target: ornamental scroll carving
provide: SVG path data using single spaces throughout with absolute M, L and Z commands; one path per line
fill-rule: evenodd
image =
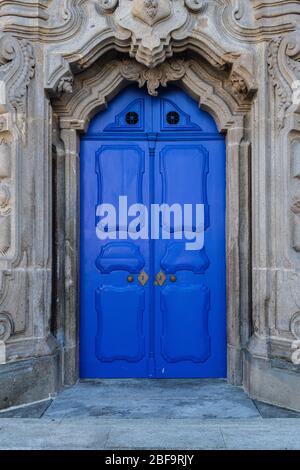
M 275 90 L 275 104 L 278 130 L 281 130 L 284 126 L 287 112 L 293 104 L 293 87 L 296 80 L 300 80 L 300 46 L 299 33 L 293 34 L 284 37 L 280 36 L 274 40 L 270 42 L 268 57 L 268 68 L 272 83 Z
M 160 0 L 132 0 L 132 9 L 133 15 L 138 17 L 144 21 L 150 24 L 155 24 L 153 23 L 166 18 L 171 14 L 171 10 L 172 0 L 164 0 L 163 2 Z M 192 12 L 197 13 L 201 11 L 204 11 L 207 5 L 206 0 L 184 0 L 185 6 Z M 119 4 L 119 0 L 98 0 L 98 4 L 100 11 L 107 13 L 112 13 L 116 9 Z M 152 21 L 148 20 L 152 17 Z
M 14 184 L 12 180 L 12 137 L 9 128 L 9 114 L 4 114 L 0 116 L 0 257 L 5 257 L 10 249 L 12 241 L 11 224 L 12 223 L 11 218 L 12 209 L 11 198 L 11 193 L 13 190 Z
M 276 92 L 276 104 L 277 122 L 277 126 L 279 130 L 284 127 L 286 111 L 291 106 L 292 102 L 291 95 L 288 84 L 285 79 L 282 75 L 280 71 L 278 55 L 279 53 L 279 49 L 282 39 L 280 36 L 279 38 L 271 42 L 269 47 L 268 60 L 268 66 L 269 74 L 271 78 L 273 86 Z
M 11 317 L 8 313 L 0 313 L 0 342 L 4 342 L 4 343 L 12 336 L 14 328 L 13 321 Z
M 26 115 L 27 111 L 26 106 L 27 87 L 34 74 L 34 68 L 35 64 L 33 54 L 32 46 L 25 40 L 18 40 L 8 35 L 4 35 L 0 41 L 0 81 L 3 98 L 0 107 L 0 258 L 8 259 L 13 257 L 14 252 L 16 235 L 15 231 L 16 207 L 16 190 L 17 168 L 19 141 L 21 139 L 20 144 L 24 145 L 25 141 Z
M 27 88 L 34 74 L 35 63 L 32 46 L 27 40 L 18 40 L 8 35 L 4 35 L 0 41 L 0 78 L 6 86 L 7 106 L 14 110 L 17 114 L 17 123 L 22 129 L 26 111 L 26 99 Z

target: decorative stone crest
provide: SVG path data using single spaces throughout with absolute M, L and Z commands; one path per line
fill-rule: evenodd
M 160 65 L 153 69 L 150 69 L 145 66 L 134 61 L 126 60 L 122 61 L 120 68 L 120 71 L 123 77 L 129 81 L 134 81 L 138 82 L 140 88 L 147 84 L 147 88 L 150 95 L 155 96 L 159 95 L 157 89 L 161 86 L 166 87 L 168 82 L 179 80 L 185 76 L 188 63 L 181 59 L 168 61 Z
M 132 15 L 152 27 L 154 24 L 167 18 L 170 16 L 171 12 L 170 0 L 166 0 L 163 2 L 156 0 L 133 0 Z
M 133 16 L 135 16 L 146 23 L 152 26 L 153 24 L 166 18 L 171 14 L 171 0 L 131 0 L 133 3 L 132 12 Z M 196 13 L 202 12 L 206 9 L 207 5 L 206 0 L 184 0 L 185 5 L 191 12 Z M 104 13 L 112 13 L 116 9 L 119 4 L 119 0 L 98 0 L 99 10 Z
M 124 37 L 124 30 L 130 33 L 130 56 L 136 58 L 136 60 L 150 68 L 154 67 L 165 61 L 165 59 L 172 55 L 172 34 L 176 32 L 182 38 L 189 37 L 197 20 L 195 13 L 199 14 L 204 11 L 206 4 L 205 0 L 105 0 L 98 1 L 98 11 L 107 16 L 108 25 L 115 30 L 116 37 Z

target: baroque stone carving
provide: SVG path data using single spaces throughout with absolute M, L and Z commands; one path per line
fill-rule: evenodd
M 73 85 L 74 79 L 73 75 L 70 73 L 62 77 L 59 82 L 57 88 L 57 94 L 58 96 L 65 92 L 68 93 L 72 93 L 73 89 Z
M 49 19 L 48 8 L 49 0 L 32 0 L 28 1 L 16 0 L 7 0 L 2 2 L 2 5 L 0 5 L 0 10 L 1 16 L 7 16 L 28 18 L 30 20 L 34 18 L 45 21 Z
M 192 14 L 196 12 L 200 14 L 203 9 L 204 4 L 202 1 L 166 0 L 163 2 L 156 0 L 121 0 L 112 17 L 110 17 L 110 25 L 114 28 L 117 35 L 120 35 L 122 31 L 129 31 L 131 35 L 131 40 L 130 53 L 131 57 L 135 57 L 137 61 L 151 68 L 161 63 L 168 57 L 172 56 L 172 49 L 171 42 L 173 33 L 181 28 L 181 37 L 187 37 L 191 32 L 196 20 Z
M 121 61 L 120 70 L 121 74 L 126 80 L 138 82 L 140 88 L 147 84 L 147 88 L 150 95 L 155 96 L 159 95 L 157 89 L 161 86 L 166 87 L 168 82 L 180 80 L 186 74 L 186 64 L 184 60 L 177 59 L 179 60 L 168 61 L 154 69 L 150 69 L 134 61 L 127 60 Z
M 299 340 L 292 342 L 292 348 L 293 352 L 291 358 L 292 362 L 296 365 L 300 365 L 300 340 Z
M 295 13 L 295 19 L 299 19 L 300 7 L 293 4 L 290 9 L 287 7 L 282 9 L 281 0 L 274 2 L 269 2 L 254 0 L 250 2 L 243 0 L 237 0 L 233 1 L 221 0 L 221 13 L 217 18 L 218 25 L 223 34 L 229 34 L 236 39 L 244 41 L 255 42 L 260 42 L 262 39 L 271 40 L 277 35 L 284 33 L 289 33 L 295 29 L 295 23 L 292 14 Z M 263 11 L 261 7 L 265 7 Z M 275 12 L 273 8 L 278 10 Z M 254 13 L 257 9 L 257 14 Z
M 253 71 L 252 54 L 243 47 L 240 51 L 232 50 L 232 44 L 221 41 L 215 35 L 208 35 L 206 30 L 209 14 L 216 15 L 215 8 L 220 9 L 221 5 L 202 1 L 169 0 L 165 2 L 158 2 L 156 11 L 155 2 L 145 4 L 144 0 L 120 0 L 116 3 L 94 0 L 93 5 L 100 16 L 99 20 L 93 18 L 94 10 L 90 16 L 87 11 L 81 15 L 86 22 L 85 29 L 89 31 L 85 41 L 78 36 L 78 41 L 72 41 L 69 53 L 64 52 L 64 45 L 49 45 L 45 66 L 45 87 L 52 95 L 56 93 L 59 81 L 64 75 L 84 70 L 89 67 L 109 50 L 115 48 L 119 51 L 123 52 L 149 68 L 154 68 L 176 53 L 181 53 L 184 49 L 189 48 L 196 51 L 212 65 L 220 70 L 231 70 L 234 64 L 239 75 L 243 76 L 250 90 L 253 86 Z M 170 7 L 170 14 L 163 19 L 160 18 L 161 7 L 165 9 L 165 16 Z M 100 5 L 111 8 L 105 11 Z
M 100 12 L 108 13 L 112 13 L 115 10 L 119 3 L 119 0 L 98 0 L 98 3 Z
M 235 96 L 242 99 L 246 98 L 249 92 L 248 87 L 244 79 L 235 72 L 233 72 L 230 78 L 230 81 L 233 92 Z
M 61 41 L 73 38 L 80 29 L 85 20 L 86 8 L 87 0 L 30 0 L 30 2 L 22 0 L 14 0 L 12 1 L 0 2 L 0 18 L 3 18 L 3 31 L 7 33 L 18 33 L 20 37 L 32 40 L 39 40 L 52 42 Z
M 152 26 L 156 23 L 165 19 L 169 17 L 171 13 L 171 9 L 170 0 L 166 0 L 165 2 L 160 2 L 157 0 L 133 0 L 132 15 L 150 26 Z
M 2 183 L 0 183 L 0 216 L 7 215 L 10 213 L 11 209 L 9 205 L 11 194 L 10 196 L 10 191 L 8 186 L 6 184 Z
M 133 0 L 133 4 L 132 13 L 133 15 L 151 26 L 155 23 L 162 20 L 167 18 L 171 13 L 171 0 L 164 0 L 163 2 L 158 0 Z M 186 7 L 191 11 L 195 13 L 203 12 L 207 6 L 206 0 L 184 0 Z M 108 13 L 111 13 L 115 10 L 119 3 L 119 0 L 99 0 L 100 11 Z
M 25 113 L 25 99 L 27 88 L 34 74 L 35 62 L 32 45 L 27 40 L 18 40 L 10 36 L 4 35 L 0 41 L 0 78 L 6 83 L 8 99 L 9 104 L 23 117 Z
M 10 338 L 13 333 L 13 322 L 11 316 L 7 313 L 0 313 L 0 341 L 5 342 Z
M 277 126 L 279 130 L 283 128 L 285 121 L 285 117 L 287 109 L 292 105 L 292 102 L 290 90 L 288 84 L 281 73 L 279 68 L 279 64 L 278 60 L 279 48 L 283 37 L 279 37 L 279 38 L 271 42 L 269 47 L 268 60 L 267 59 L 269 73 L 274 87 L 276 91 L 276 101 Z
M 293 335 L 296 339 L 300 340 L 300 312 L 296 312 L 298 313 L 295 313 L 291 320 L 291 331 Z
M 27 111 L 26 104 L 27 88 L 31 79 L 34 75 L 35 62 L 33 54 L 33 49 L 30 43 L 25 40 L 20 40 L 5 34 L 0 40 L 0 80 L 2 81 L 3 103 L 1 103 L 0 126 L 0 257 L 4 258 L 8 257 L 10 250 L 15 247 L 16 232 L 14 220 L 16 220 L 16 170 L 18 155 L 18 150 L 17 141 L 19 133 L 15 133 L 15 125 L 22 134 L 23 139 L 25 138 L 26 116 Z
M 292 317 L 291 322 L 291 331 L 293 335 L 296 339 L 292 344 L 292 353 L 291 358 L 292 362 L 296 365 L 300 365 L 300 312 L 298 312 Z
M 10 134 L 8 131 L 8 115 L 2 115 L 0 122 L 0 196 L 0 256 L 4 257 L 10 249 L 11 243 L 11 188 L 13 184 L 11 180 L 11 156 L 12 152 L 10 138 Z
M 299 32 L 296 32 L 284 37 L 280 45 L 279 52 L 279 63 L 282 75 L 284 76 L 289 85 L 291 89 L 293 109 L 294 112 L 300 113 L 300 36 Z
M 206 0 L 185 0 L 185 4 L 188 9 L 195 13 L 204 12 L 207 6 L 207 4 Z

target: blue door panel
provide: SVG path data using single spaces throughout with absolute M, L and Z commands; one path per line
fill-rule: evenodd
M 168 244 L 165 255 L 162 257 L 160 265 L 164 272 L 168 274 L 175 274 L 179 271 L 191 271 L 196 274 L 204 274 L 208 268 L 210 263 L 204 248 L 200 250 L 187 251 L 185 246 L 185 242 L 173 242 Z
M 98 203 L 112 204 L 118 208 L 119 197 L 127 195 L 128 201 L 128 205 L 139 203 L 143 203 L 142 196 L 142 191 L 144 167 L 144 162 L 145 158 L 143 149 L 139 145 L 120 144 L 116 145 L 104 145 L 100 147 L 96 154 L 96 170 L 98 177 L 98 182 L 99 198 Z
M 171 363 L 177 363 L 187 361 L 198 363 L 205 362 L 210 356 L 210 337 L 208 331 L 208 315 L 210 307 L 209 294 L 209 290 L 205 286 L 187 285 L 181 284 L 181 286 L 168 285 L 161 293 L 161 309 L 163 313 L 163 324 L 161 342 L 162 355 L 166 362 Z
M 208 158 L 206 149 L 199 143 L 196 145 L 185 145 L 181 144 L 163 143 L 158 146 L 163 148 L 160 151 L 160 169 L 163 186 L 162 197 L 162 201 L 170 205 L 180 202 L 183 204 L 194 204 L 198 203 L 207 204 L 206 187 L 206 179 L 208 171 Z
M 127 287 L 104 286 L 96 290 L 96 308 L 98 315 L 98 333 L 96 339 L 96 355 L 99 361 L 108 362 L 117 361 L 138 362 L 144 357 L 145 353 L 144 321 L 145 299 L 145 291 L 137 286 Z
M 162 190 L 161 203 L 165 203 L 171 206 L 179 202 L 183 205 L 186 204 L 191 204 L 195 207 L 196 203 L 205 205 L 205 227 L 207 228 L 209 224 L 209 210 L 207 197 L 208 152 L 199 142 L 197 145 L 189 144 L 178 144 L 165 142 L 158 144 L 160 159 L 160 169 L 162 185 Z M 179 228 L 171 226 L 174 232 Z M 189 229 L 195 230 L 196 226 Z
M 127 271 L 132 274 L 139 274 L 145 265 L 145 260 L 142 255 L 139 247 L 131 242 L 111 242 L 102 247 L 99 255 L 96 260 L 96 265 L 100 272 L 104 274 L 109 274 L 115 271 Z
M 159 97 L 151 97 L 145 91 L 130 87 L 113 100 L 107 110 L 96 116 L 91 122 L 88 132 L 81 140 L 81 218 L 80 375 L 85 378 L 144 377 L 226 377 L 226 285 L 225 244 L 225 140 L 218 132 L 213 118 L 199 108 L 191 98 L 175 87 L 162 92 Z M 173 218 L 167 238 L 133 240 L 124 237 L 125 230 L 129 228 L 131 220 L 115 214 L 116 239 L 99 239 L 97 232 L 104 219 L 97 211 L 98 204 L 105 203 L 118 207 L 119 196 L 127 196 L 127 205 L 143 203 L 150 211 L 151 204 L 204 204 L 204 226 L 198 227 L 194 220 L 182 240 L 176 238 L 183 227 Z M 190 237 L 204 229 L 204 246 L 194 251 L 186 251 L 186 243 L 193 242 Z M 164 228 L 161 217 L 160 229 Z
M 157 354 L 156 369 L 156 376 L 161 378 L 178 377 L 226 377 L 226 287 L 225 240 L 225 142 L 216 136 L 214 140 L 199 139 L 199 141 L 174 143 L 164 140 L 157 143 L 156 151 L 161 155 L 169 155 L 167 164 L 156 163 L 156 173 L 160 172 L 161 176 L 156 183 L 156 200 L 170 204 L 179 199 L 182 203 L 204 204 L 205 225 L 204 246 L 200 251 L 186 251 L 185 242 L 174 240 L 160 240 L 155 247 L 155 272 L 163 271 L 166 275 L 166 280 L 163 286 L 157 286 L 156 290 L 164 299 L 164 292 L 172 287 L 174 300 L 173 308 L 167 310 L 182 317 L 182 321 L 177 323 L 177 335 L 170 335 L 168 339 L 168 349 L 180 350 L 179 338 L 183 344 L 191 342 L 188 320 L 192 317 L 199 341 L 198 348 L 203 351 L 204 360 L 200 363 L 186 359 L 183 353 L 181 360 L 178 353 L 176 364 L 166 360 L 165 354 Z M 156 316 L 156 350 L 159 351 L 162 343 L 161 339 L 166 311 L 164 305 L 156 295 L 156 311 L 161 313 Z M 205 308 L 194 302 L 190 290 L 194 291 L 204 289 L 211 300 L 205 303 Z M 200 340 L 199 324 L 204 327 L 204 321 L 207 334 Z M 176 275 L 176 282 L 172 284 L 171 275 Z M 191 297 L 187 299 L 189 292 Z

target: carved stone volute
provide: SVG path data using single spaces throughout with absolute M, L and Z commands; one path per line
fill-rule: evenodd
M 6 102 L 10 111 L 14 110 L 17 114 L 17 119 L 20 129 L 22 128 L 26 112 L 25 105 L 27 88 L 31 79 L 34 77 L 35 62 L 32 45 L 26 40 L 18 40 L 9 35 L 4 35 L 0 40 L 0 80 L 2 80 L 5 85 L 6 97 Z
M 11 317 L 8 313 L 0 313 L 0 342 L 6 342 L 10 337 L 13 333 L 13 321 Z

